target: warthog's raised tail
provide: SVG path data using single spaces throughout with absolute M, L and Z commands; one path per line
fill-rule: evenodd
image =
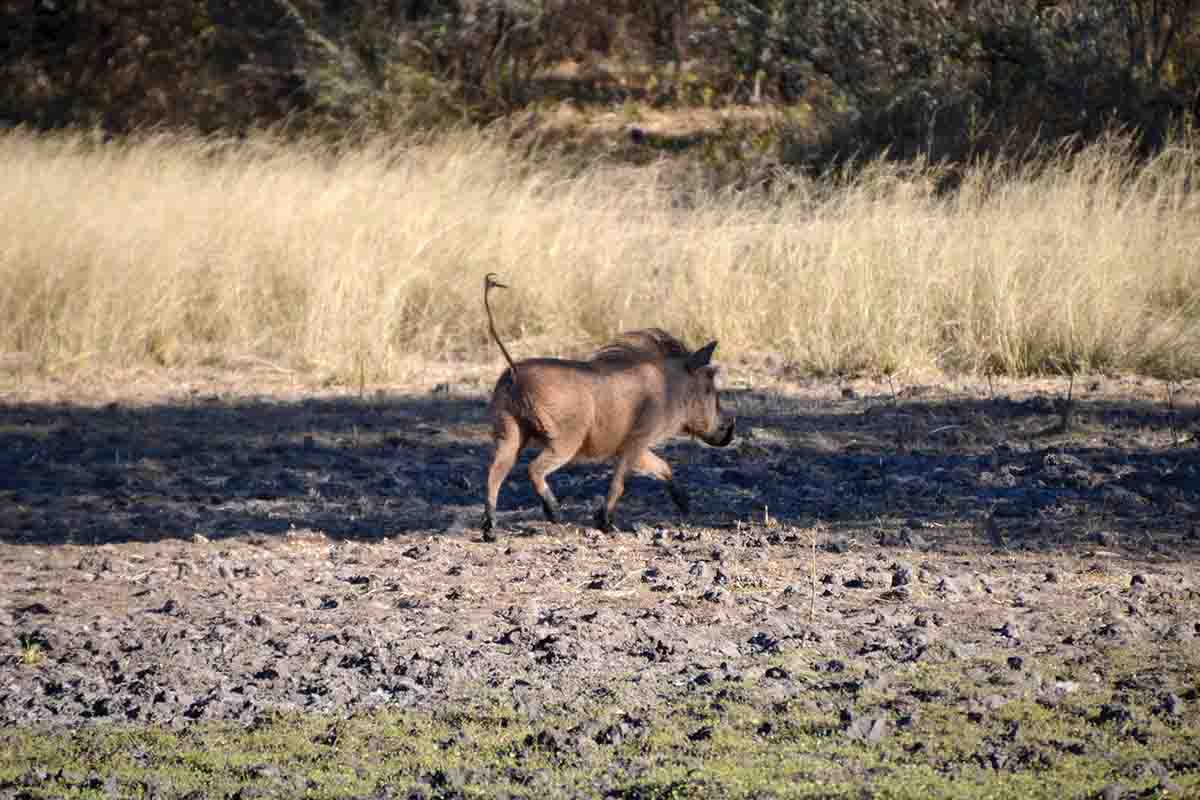
M 495 273 L 489 273 L 485 276 L 484 287 L 484 304 L 488 319 L 490 333 L 508 363 L 515 383 L 517 376 L 516 366 L 509 352 L 501 340 L 496 329 L 488 295 L 492 288 L 509 288 L 506 284 L 499 282 L 498 277 Z

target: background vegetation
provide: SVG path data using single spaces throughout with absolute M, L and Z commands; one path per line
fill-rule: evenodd
M 0 243 L 0 351 L 30 354 L 41 365 L 229 363 L 247 356 L 352 379 L 401 375 L 413 359 L 490 355 L 480 296 L 483 273 L 501 272 L 515 288 L 497 297 L 498 322 L 519 355 L 579 351 L 622 329 L 657 323 L 693 341 L 719 337 L 725 355 L 768 351 L 807 372 L 889 372 L 930 368 L 1020 374 L 1040 371 L 1133 370 L 1177 379 L 1200 372 L 1200 197 L 1191 188 L 1200 176 L 1200 148 L 1185 140 L 1146 162 L 1135 161 L 1130 140 L 1114 138 L 1031 162 L 983 161 L 962 171 L 956 192 L 938 192 L 944 167 L 877 160 L 855 169 L 754 192 L 715 191 L 664 161 L 646 168 L 600 163 L 569 169 L 524 158 L 486 134 L 462 132 L 406 141 L 371 139 L 352 149 L 255 137 L 243 142 L 163 134 L 98 145 L 83 135 L 45 137 L 18 131 L 0 137 Z
M 1200 80 L 1198 0 L 793 0 L 604 0 L 590 4 L 551 0 L 274 0 L 257 4 L 223 0 L 53 0 L 1 0 L 0 13 L 0 119 L 49 127 L 84 124 L 116 132 L 162 123 L 230 132 L 273 123 L 343 132 L 347 124 L 438 124 L 457 119 L 489 119 L 527 109 L 544 111 L 565 101 L 584 109 L 631 103 L 657 108 L 729 108 L 754 104 L 794 112 L 775 143 L 783 161 L 823 162 L 833 155 L 872 154 L 886 147 L 895 155 L 966 158 L 979 152 L 1023 151 L 1031 141 L 1100 135 L 1113 124 L 1139 128 L 1149 149 L 1160 145 L 1174 117 L 1196 110 Z
M 0 136 L 0 350 L 45 367 L 146 362 L 169 364 L 267 359 L 343 377 L 400 376 L 414 358 L 483 355 L 478 276 L 498 270 L 517 287 L 500 305 L 501 323 L 520 353 L 577 351 L 632 325 L 661 324 L 690 337 L 719 336 L 725 352 L 769 350 L 801 369 L 820 373 L 928 369 L 1006 372 L 1134 370 L 1172 377 L 1194 374 L 1200 359 L 1196 143 L 1190 124 L 1200 90 L 1200 3 L 1195 0 L 808 0 L 737 0 L 568 3 L 561 0 L 169 0 L 0 2 L 0 123 L 16 123 Z M 30 130 L 88 130 L 45 137 Z

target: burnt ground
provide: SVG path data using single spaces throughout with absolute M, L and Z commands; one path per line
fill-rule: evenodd
M 1163 383 L 1100 377 L 1076 382 L 1069 427 L 1062 428 L 1065 381 L 899 385 L 787 380 L 785 376 L 736 371 L 725 405 L 739 415 L 739 441 L 723 451 L 680 440 L 660 449 L 693 494 L 693 515 L 682 521 L 659 485 L 635 477 L 618 509 L 619 534 L 602 534 L 585 526 L 608 481 L 605 466 L 569 466 L 552 478 L 570 524 L 548 524 L 525 476 L 526 453 L 501 494 L 499 544 L 483 544 L 477 527 L 489 451 L 483 382 L 414 384 L 369 394 L 291 385 L 259 376 L 193 375 L 63 384 L 45 380 L 12 382 L 0 403 L 0 724 L 52 729 L 106 722 L 187 726 L 206 719 L 251 722 L 263 714 L 292 710 L 349 715 L 371 708 L 434 709 L 487 692 L 531 716 L 586 698 L 619 695 L 625 708 L 649 707 L 667 694 L 731 678 L 757 681 L 767 699 L 796 698 L 834 709 L 847 692 L 875 691 L 888 726 L 939 704 L 987 715 L 1018 699 L 1055 706 L 1085 684 L 1104 687 L 1111 702 L 1090 712 L 1099 723 L 1161 718 L 1195 726 L 1200 696 L 1198 661 L 1169 655 L 1194 649 L 1200 629 L 1200 391 L 1184 387 L 1168 403 Z M 889 687 L 889 675 L 909 664 L 957 664 L 978 679 L 970 688 Z M 849 714 L 841 728 L 863 739 L 880 732 Z

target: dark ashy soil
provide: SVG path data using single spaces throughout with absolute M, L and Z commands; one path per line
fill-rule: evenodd
M 368 395 L 194 376 L 169 386 L 23 384 L 0 398 L 0 724 L 56 728 L 105 721 L 185 726 L 200 720 L 251 721 L 268 712 L 300 709 L 346 715 L 379 706 L 430 710 L 490 690 L 528 716 L 616 690 L 630 707 L 719 680 L 754 679 L 767 699 L 824 702 L 875 691 L 881 717 L 845 715 L 841 732 L 871 742 L 931 707 L 960 704 L 969 714 L 987 715 L 1018 699 L 1054 706 L 1082 689 L 1105 686 L 1113 701 L 1093 709 L 1096 725 L 1133 726 L 1145 719 L 1198 721 L 1198 661 L 1167 656 L 1200 648 L 1200 472 L 1195 389 L 1176 391 L 1169 407 L 1162 383 L 1108 378 L 1077 382 L 1069 426 L 1062 426 L 1066 381 L 950 387 L 810 382 L 735 370 L 726 405 L 738 414 L 741 439 L 725 451 L 676 440 L 661 450 L 693 493 L 693 516 L 681 520 L 660 485 L 634 478 L 617 512 L 624 533 L 605 535 L 584 525 L 608 481 L 604 466 L 567 467 L 552 478 L 571 524 L 547 524 L 524 473 L 528 452 L 501 493 L 501 541 L 483 544 L 478 529 L 483 478 L 490 454 L 481 384 L 410 388 Z M 889 674 L 913 664 L 957 665 L 969 685 L 889 688 Z

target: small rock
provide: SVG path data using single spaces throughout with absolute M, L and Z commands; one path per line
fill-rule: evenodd
M 900 632 L 900 639 L 910 646 L 916 648 L 924 648 L 929 646 L 930 642 L 930 635 L 921 627 L 915 625 Z
M 168 598 L 162 606 L 156 608 L 148 609 L 148 613 L 165 614 L 171 614 L 175 611 L 177 607 L 174 599 Z
M 267 764 L 250 766 L 248 773 L 251 778 L 258 780 L 264 780 L 262 779 L 272 780 L 280 778 L 282 774 L 279 768 L 273 765 Z
M 986 709 L 990 711 L 994 711 L 1008 704 L 1009 700 L 1003 696 L 998 694 L 992 694 L 987 696 L 981 701 L 981 705 Z
M 15 608 L 14 612 L 19 615 L 48 615 L 52 613 L 48 607 L 42 603 L 35 602 L 27 605 Z
M 1007 660 L 1008 667 L 1016 672 L 1023 668 L 1023 658 L 1019 656 L 1010 656 Z
M 88 780 L 88 776 L 81 771 L 73 769 L 62 769 L 58 777 L 61 783 L 71 786 L 78 786 L 85 785 Z
M 748 640 L 749 644 L 757 651 L 763 653 L 775 653 L 779 652 L 779 641 L 775 638 L 764 632 L 758 632 Z
M 1003 769 L 1009 760 L 1009 754 L 994 746 L 990 746 L 986 751 L 986 756 L 981 755 L 987 760 L 983 761 L 994 770 L 998 771 Z
M 863 689 L 876 692 L 881 692 L 887 689 L 893 683 L 893 675 L 889 672 L 872 673 L 868 672 L 864 677 L 863 684 Z
M 232 794 L 226 796 L 233 800 L 263 800 L 274 797 L 274 793 L 262 787 L 254 786 L 243 786 Z
M 1100 800 L 1122 800 L 1125 795 L 1124 789 L 1121 785 L 1114 783 L 1109 783 L 1104 786 L 1096 796 Z
M 1174 693 L 1169 693 L 1164 696 L 1158 709 L 1163 713 L 1170 716 L 1179 716 L 1183 711 L 1183 701 L 1180 696 Z
M 939 594 L 949 596 L 957 596 L 960 592 L 960 588 L 958 583 L 952 577 L 942 577 L 939 581 L 935 589 Z
M 525 737 L 524 743 L 526 747 L 531 747 L 549 753 L 558 753 L 562 748 L 558 738 L 552 730 L 548 729 L 543 729 L 535 735 L 530 734 Z
M 1110 704 L 1103 704 L 1094 721 L 1097 724 L 1103 724 L 1111 722 L 1122 725 L 1132 720 L 1132 715 L 1129 710 L 1122 705 L 1115 703 Z
M 928 547 L 928 542 L 921 536 L 910 528 L 906 527 L 896 531 L 885 531 L 879 535 L 878 542 L 882 547 L 913 549 L 924 549 Z
M 1130 583 L 1131 587 L 1142 586 L 1146 586 L 1148 582 L 1145 575 L 1139 573 L 1132 575 Z
M 830 537 L 823 545 L 823 549 L 827 552 L 835 554 L 843 554 L 849 552 L 849 545 L 845 538 L 841 537 Z
M 895 587 L 907 586 L 912 583 L 914 576 L 914 569 L 911 564 L 904 562 L 897 562 L 893 569 L 892 576 L 892 586 Z
M 871 743 L 878 743 L 888 734 L 889 724 L 887 719 L 881 716 L 873 717 L 861 717 L 856 719 L 850 714 L 850 720 L 844 729 L 845 734 L 850 740 Z
M 39 787 L 50 779 L 51 776 L 49 772 L 43 769 L 36 769 L 26 772 L 21 779 L 21 785 L 31 787 Z

